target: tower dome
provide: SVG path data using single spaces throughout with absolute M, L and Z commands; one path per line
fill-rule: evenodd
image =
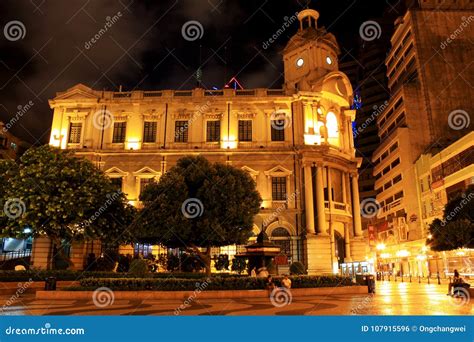
M 299 28 L 296 34 L 292 36 L 283 51 L 285 82 L 285 87 L 288 88 L 302 90 L 310 90 L 310 84 L 321 77 L 330 72 L 338 70 L 337 56 L 340 52 L 339 47 L 335 38 L 331 33 L 328 33 L 324 27 L 318 28 L 317 21 L 320 13 L 312 9 L 305 9 L 298 14 Z

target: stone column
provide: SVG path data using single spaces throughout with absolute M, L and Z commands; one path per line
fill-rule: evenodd
M 344 261 L 347 262 L 351 262 L 352 260 L 351 246 L 350 235 L 349 225 L 348 223 L 344 223 L 344 230 L 345 250 L 345 257 Z
M 355 236 L 357 237 L 362 236 L 362 230 L 360 212 L 360 200 L 359 195 L 358 180 L 358 176 L 357 174 L 353 174 L 352 179 L 352 183 L 353 205 L 353 211 Z
M 324 196 L 323 168 L 323 165 L 317 165 L 316 172 L 316 199 L 317 203 L 318 225 L 318 235 L 328 235 L 326 225 L 325 215 Z
M 31 260 L 31 266 L 37 269 L 50 269 L 52 264 L 52 242 L 49 238 L 45 237 L 37 237 L 33 239 L 33 242 Z
M 305 193 L 305 204 L 306 222 L 307 232 L 311 234 L 315 234 L 314 209 L 313 188 L 312 183 L 312 179 L 311 166 L 307 165 L 304 168 Z

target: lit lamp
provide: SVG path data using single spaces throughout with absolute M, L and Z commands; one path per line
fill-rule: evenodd
M 386 247 L 384 243 L 380 243 L 376 245 L 376 249 L 382 251 L 380 250 L 384 250 Z

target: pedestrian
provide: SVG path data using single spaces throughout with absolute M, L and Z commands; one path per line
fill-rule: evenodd
M 265 286 L 266 288 L 269 292 L 270 293 L 274 290 L 275 286 L 273 279 L 271 275 L 268 275 L 266 280 L 265 282 Z
M 292 283 L 287 274 L 285 274 L 284 277 L 281 282 L 282 286 L 286 289 L 290 289 Z
M 459 273 L 456 268 L 454 271 L 453 279 L 450 282 L 448 286 L 448 291 L 447 295 L 449 296 L 453 295 L 451 293 L 452 288 L 456 285 L 458 284 L 462 284 L 463 282 L 462 278 L 461 278 Z

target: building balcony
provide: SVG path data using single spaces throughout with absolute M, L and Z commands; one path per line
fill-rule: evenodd
M 326 213 L 331 214 L 341 215 L 352 216 L 351 207 L 350 205 L 345 203 L 340 202 L 336 202 L 332 201 L 331 206 L 330 205 L 329 201 L 325 201 L 324 206 L 325 204 L 325 209 Z

